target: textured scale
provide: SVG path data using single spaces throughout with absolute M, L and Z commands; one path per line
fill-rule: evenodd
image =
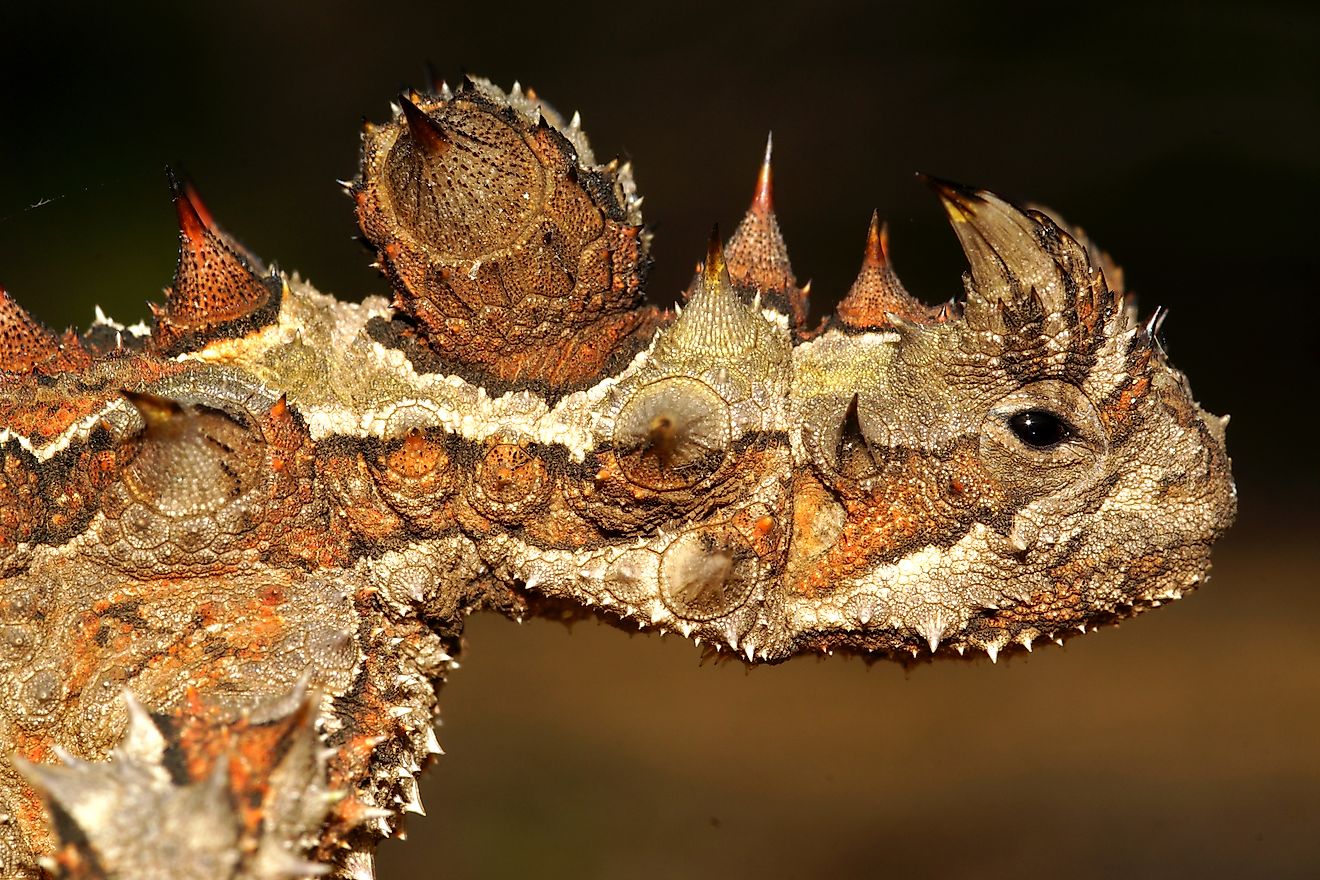
M 0 511 L 0 872 L 6 877 L 371 878 L 373 848 L 421 807 L 415 776 L 440 749 L 431 725 L 468 614 L 485 609 L 520 618 L 576 607 L 621 625 L 676 632 L 750 664 L 842 649 L 901 659 L 999 652 L 1069 635 L 1174 600 L 1205 581 L 1211 544 L 1233 519 L 1236 501 L 1221 418 L 1204 413 L 1121 287 L 1121 275 L 1079 231 L 986 192 L 932 180 L 971 263 L 962 299 L 930 308 L 907 292 L 890 265 L 884 227 L 873 218 L 860 274 L 832 317 L 812 328 L 773 207 L 769 145 L 749 212 L 725 248 L 716 234 L 682 305 L 666 312 L 642 303 L 650 237 L 628 166 L 597 162 L 581 129 L 526 92 L 466 79 L 461 89 L 403 96 L 391 121 L 365 128 L 361 177 L 350 185 L 360 225 L 394 294 L 345 303 L 263 263 L 222 231 L 190 185 L 170 180 L 181 230 L 178 269 L 149 328 L 99 317 L 84 335 L 50 333 L 0 291 Z

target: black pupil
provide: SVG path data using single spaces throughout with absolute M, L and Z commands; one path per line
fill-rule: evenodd
M 1009 421 L 1010 427 L 1021 441 L 1032 448 L 1046 449 L 1057 445 L 1069 437 L 1071 432 L 1066 423 L 1052 413 L 1042 410 L 1028 410 L 1013 416 Z

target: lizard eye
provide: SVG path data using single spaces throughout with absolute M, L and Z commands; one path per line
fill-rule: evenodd
M 1041 409 L 1030 409 L 1012 416 L 1008 421 L 1010 428 L 1021 442 L 1034 449 L 1044 450 L 1053 448 L 1073 436 L 1075 432 L 1067 422 L 1049 411 Z
M 1034 494 L 1044 487 L 1041 480 L 1046 470 L 1059 472 L 1059 479 L 1072 479 L 1063 475 L 1088 462 L 1095 464 L 1108 450 L 1108 437 L 1095 408 L 1083 392 L 1071 384 L 1057 380 L 1041 380 L 1021 387 L 1009 393 L 987 412 L 982 427 L 982 450 L 1003 474 L 1017 474 L 1024 490 L 1030 488 Z

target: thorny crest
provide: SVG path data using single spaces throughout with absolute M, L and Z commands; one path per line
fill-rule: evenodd
M 271 878 L 318 874 L 371 878 L 373 846 L 420 806 L 415 775 L 440 750 L 431 724 L 468 613 L 488 609 L 519 618 L 573 605 L 620 624 L 674 632 L 752 664 L 837 649 L 908 658 L 1028 648 L 1176 599 L 1205 580 L 1210 546 L 1235 515 L 1223 420 L 1203 412 L 1155 339 L 1159 319 L 1142 325 L 1115 269 L 1078 231 L 986 192 L 932 180 L 970 262 L 964 298 L 929 308 L 906 291 L 890 264 L 885 228 L 873 221 L 857 281 L 823 327 L 807 326 L 807 290 L 796 281 L 774 211 L 768 149 L 750 210 L 726 246 L 715 237 L 682 306 L 664 311 L 642 303 L 650 239 L 629 165 L 597 160 L 576 117 L 567 122 L 531 92 L 470 80 L 401 97 L 391 121 L 364 129 L 361 176 L 348 188 L 394 297 L 342 303 L 297 277 L 269 269 L 219 226 L 190 184 L 171 180 L 181 230 L 178 269 L 149 325 L 126 327 L 100 314 L 86 334 L 52 334 L 0 291 L 0 741 L 0 869 L 5 876 Z

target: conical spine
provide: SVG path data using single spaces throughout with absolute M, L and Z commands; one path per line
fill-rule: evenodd
M 173 283 L 167 290 L 164 307 L 151 306 L 156 321 L 152 339 L 163 353 L 171 355 L 198 348 L 217 338 L 238 337 L 271 323 L 278 313 L 282 286 L 277 277 L 259 275 L 238 252 L 208 222 L 210 214 L 195 201 L 189 188 L 167 169 L 180 229 L 180 250 Z
M 665 352 L 683 351 L 717 359 L 739 355 L 755 346 L 765 322 L 743 301 L 730 277 L 717 226 L 712 231 L 705 261 L 700 267 L 691 298 L 679 317 L 666 331 L 660 342 L 660 349 Z
M 0 286 L 0 372 L 28 374 L 39 364 L 49 361 L 60 352 L 60 339 L 31 316 Z
M 413 141 L 429 154 L 437 154 L 447 151 L 451 145 L 450 138 L 443 127 L 417 106 L 409 96 L 403 96 L 399 102 L 408 127 L 409 134 Z
M 869 330 L 886 328 L 894 326 L 893 318 L 916 323 L 927 323 L 937 318 L 927 307 L 908 293 L 891 266 L 888 251 L 888 227 L 880 221 L 878 212 L 872 212 L 863 261 L 858 275 L 844 299 L 837 306 L 836 313 L 839 321 L 845 328 L 853 330 Z
M 767 138 L 764 156 L 759 171 L 751 205 L 728 243 L 725 254 L 730 277 L 736 285 L 756 290 L 764 295 L 770 304 L 786 307 L 793 325 L 800 330 L 804 328 L 807 320 L 806 292 L 797 283 L 773 203 L 773 135 Z

